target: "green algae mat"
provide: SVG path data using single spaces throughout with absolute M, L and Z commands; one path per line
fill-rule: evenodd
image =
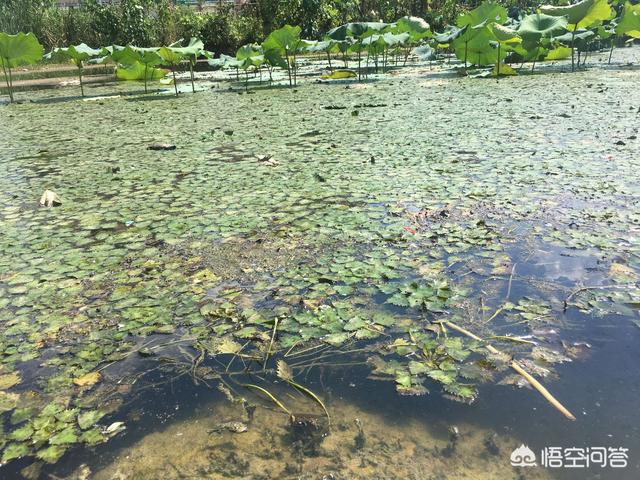
M 282 385 L 300 394 L 330 426 L 332 409 L 321 388 L 304 380 L 309 371 L 359 365 L 369 379 L 391 381 L 400 396 L 436 395 L 472 405 L 483 386 L 522 384 L 523 378 L 508 368 L 512 358 L 553 391 L 563 380 L 556 365 L 580 360 L 592 346 L 585 325 L 613 315 L 622 326 L 639 322 L 640 223 L 637 142 L 640 101 L 637 69 L 552 73 L 495 81 L 452 77 L 414 69 L 366 83 L 304 84 L 295 89 L 261 89 L 247 92 L 218 89 L 180 96 L 120 97 L 88 101 L 45 101 L 0 108 L 0 395 L 2 464 L 21 462 L 25 476 L 81 448 L 109 442 L 125 428 L 118 415 L 123 404 L 152 384 L 183 377 L 238 398 L 291 414 Z M 561 422 L 565 419 L 541 398 L 537 416 Z M 57 193 L 59 204 L 43 208 L 37 203 L 45 189 Z M 453 323 L 490 342 L 498 352 L 450 327 Z M 173 144 L 176 149 L 149 149 L 156 144 Z M 575 399 L 559 398 L 569 408 Z

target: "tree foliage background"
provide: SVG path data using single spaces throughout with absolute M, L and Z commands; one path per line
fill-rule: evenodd
M 0 30 L 8 33 L 33 32 L 47 49 L 84 42 L 92 46 L 103 46 L 113 44 L 146 46 L 170 43 L 181 38 L 200 37 L 208 50 L 218 53 L 233 53 L 240 45 L 262 40 L 272 31 L 286 24 L 299 25 L 305 38 L 313 38 L 335 26 L 352 21 L 393 21 L 404 15 L 422 16 L 436 29 L 453 22 L 459 13 L 476 7 L 480 0 L 245 0 L 235 5 L 222 4 L 212 9 L 201 10 L 202 2 L 196 2 L 191 6 L 179 4 L 179 0 L 121 0 L 106 2 L 95 0 L 82 0 L 79 7 L 58 8 L 56 0 L 0 0 Z M 532 2 L 525 0 L 507 0 L 498 2 L 515 9 L 529 6 Z

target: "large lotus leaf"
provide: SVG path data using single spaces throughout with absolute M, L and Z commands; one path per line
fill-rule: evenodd
M 91 59 L 90 63 L 107 63 L 113 61 L 116 63 L 119 63 L 114 58 L 114 53 L 117 57 L 120 52 L 127 47 L 116 45 L 112 45 L 103 48 L 103 56 L 92 60 Z
M 195 38 L 191 38 L 189 44 L 185 47 L 181 47 L 175 44 L 170 45 L 168 48 L 177 53 L 184 56 L 200 56 L 204 51 L 204 45 L 201 39 Z
M 493 23 L 489 27 L 495 38 L 499 42 L 503 44 L 514 44 L 521 43 L 522 40 L 519 36 L 515 30 L 509 28 L 499 24 Z
M 442 44 L 446 44 L 452 42 L 457 38 L 464 34 L 467 30 L 468 26 L 461 28 L 453 25 L 449 25 L 445 27 L 443 32 L 434 34 L 434 38 L 438 43 Z
M 158 52 L 150 49 L 149 50 L 141 51 L 139 61 L 144 64 L 148 66 L 148 67 L 153 66 L 161 65 L 163 63 L 163 59 Z
M 79 45 L 62 48 L 54 48 L 47 56 L 47 58 L 65 58 L 71 60 L 75 65 L 82 66 L 84 63 L 92 58 L 106 55 L 105 54 L 105 49 L 94 49 L 83 43 Z
M 345 40 L 349 36 L 350 36 L 348 28 L 348 24 L 344 24 L 330 30 L 326 33 L 328 37 L 334 40 Z
M 180 64 L 184 59 L 184 55 L 180 53 L 169 47 L 162 47 L 158 50 L 158 54 L 163 58 L 163 64 L 172 66 L 176 66 Z
M 287 61 L 278 49 L 264 49 L 264 45 L 263 43 L 264 54 L 264 58 L 271 66 L 276 67 L 276 66 L 284 69 L 288 69 L 288 65 Z
M 15 35 L 10 35 L 0 31 L 0 64 L 11 68 L 23 65 L 29 65 L 38 62 L 43 56 L 43 47 L 32 33 L 25 34 L 21 32 Z
M 423 19 L 419 17 L 406 16 L 399 19 L 392 29 L 385 30 L 394 33 L 406 33 L 410 36 L 408 40 L 412 43 L 416 43 L 423 39 L 431 37 L 433 35 L 430 29 L 430 25 Z
M 609 4 L 607 0 L 583 0 L 573 5 L 565 6 L 553 6 L 547 5 L 540 7 L 540 11 L 545 14 L 553 16 L 565 16 L 569 24 L 573 26 L 572 30 L 578 28 L 586 28 L 599 21 L 608 20 L 614 17 L 615 13 Z
M 368 46 L 374 45 L 377 44 L 382 47 L 384 47 L 385 43 L 383 36 L 383 35 L 374 34 L 374 35 L 369 36 L 362 40 L 361 45 Z
M 588 28 L 593 26 L 599 22 L 609 20 L 615 18 L 615 11 L 608 2 L 608 0 L 596 0 L 596 2 L 583 19 L 576 24 L 574 28 Z
M 312 53 L 321 52 L 338 52 L 338 42 L 329 38 L 328 40 L 318 41 L 305 41 L 303 47 L 304 51 Z
M 464 62 L 466 53 L 467 62 L 478 66 L 493 65 L 498 61 L 498 51 L 493 41 L 494 37 L 489 27 L 485 26 L 478 31 L 476 35 L 465 44 L 465 42 L 458 42 L 459 39 L 454 42 L 455 53 L 457 58 Z M 501 59 L 506 56 L 506 52 L 502 49 L 501 54 Z
M 431 60 L 435 59 L 436 55 L 435 56 L 435 51 L 431 46 L 427 45 L 423 45 L 414 49 L 413 52 L 420 60 L 425 61 Z
M 611 25 L 611 23 L 609 23 L 609 24 L 605 26 L 601 25 L 598 25 L 597 29 L 596 29 L 598 37 L 601 39 L 608 39 L 614 35 L 616 34 L 615 27 L 617 25 Z
M 150 48 L 131 46 L 127 46 L 122 50 L 120 54 L 116 53 L 116 57 L 121 57 L 119 63 L 130 65 L 137 61 L 146 65 L 147 67 L 159 65 L 163 63 L 163 59 L 159 54 L 159 47 L 150 47 Z
M 517 31 L 525 43 L 537 46 L 542 38 L 549 38 L 555 34 L 561 32 L 566 28 L 568 21 L 565 17 L 560 17 L 538 13 L 524 17 Z
M 248 44 L 239 48 L 236 54 L 236 59 L 241 62 L 239 66 L 245 70 L 251 67 L 258 67 L 263 64 L 265 59 L 263 54 L 262 49 L 259 45 Z
M 266 39 L 263 44 L 263 48 L 265 52 L 268 50 L 273 50 L 277 51 L 282 55 L 286 55 L 294 53 L 297 51 L 300 45 L 300 36 L 301 28 L 297 26 L 284 25 L 286 26 L 272 32 Z
M 219 58 L 211 58 L 207 61 L 209 65 L 213 67 L 223 68 L 236 68 L 241 66 L 242 62 L 233 57 L 223 54 L 221 54 Z
M 509 47 L 509 50 L 513 52 L 521 57 L 523 61 L 530 61 L 535 58 L 537 59 L 542 53 L 546 53 L 546 49 L 540 47 L 540 44 L 531 45 L 527 45 L 523 43 L 515 45 Z
M 491 73 L 492 76 L 497 77 L 498 75 L 503 76 L 514 76 L 518 75 L 517 71 L 509 65 L 502 63 L 501 62 L 499 70 L 497 65 L 494 67 Z
M 392 47 L 400 45 L 405 45 L 409 39 L 410 34 L 406 32 L 398 34 L 390 33 L 384 33 L 384 34 L 380 36 L 386 45 Z
M 106 50 L 110 52 L 109 59 L 119 64 L 126 65 L 132 65 L 136 63 L 141 61 L 142 52 L 137 50 L 130 46 L 122 47 L 116 46 L 108 47 Z
M 396 30 L 400 32 L 414 33 L 418 33 L 422 34 L 430 32 L 430 25 L 423 19 L 419 17 L 405 16 L 396 21 Z
M 248 44 L 239 48 L 236 53 L 236 60 L 243 60 L 254 57 L 263 55 L 263 52 L 261 46 L 256 44 Z
M 459 28 L 468 25 L 473 26 L 478 25 L 484 22 L 491 23 L 503 23 L 507 20 L 508 14 L 506 8 L 496 3 L 485 1 L 477 8 L 459 16 L 456 22 Z
M 460 48 L 468 48 L 468 43 L 472 40 L 478 35 L 482 35 L 488 32 L 490 37 L 488 41 L 494 40 L 494 36 L 488 29 L 486 22 L 483 22 L 479 24 L 474 26 L 467 26 L 464 28 L 464 32 L 460 35 L 452 42 L 454 50 Z
M 389 24 L 382 22 L 354 22 L 341 25 L 331 30 L 327 33 L 328 37 L 335 40 L 345 40 L 349 37 L 361 37 L 370 32 L 378 32 L 389 26 Z
M 625 34 L 634 38 L 640 38 L 640 4 L 634 5 L 628 2 L 626 2 L 623 9 L 622 17 L 615 28 L 615 32 L 619 35 L 623 35 Z
M 159 51 L 160 47 L 140 47 L 129 45 L 129 48 L 141 54 L 148 53 L 156 53 Z
M 595 36 L 594 32 L 590 30 L 583 30 L 575 30 L 575 37 L 573 32 L 568 32 L 562 35 L 553 38 L 553 42 L 559 42 L 567 46 L 571 47 L 573 41 L 576 47 L 582 48 L 590 40 Z
M 323 79 L 343 79 L 354 78 L 357 76 L 357 72 L 347 69 L 339 69 L 323 75 L 322 76 Z
M 572 53 L 572 49 L 567 47 L 559 46 L 552 50 L 547 53 L 544 58 L 546 61 L 550 61 L 559 60 L 570 58 Z
M 116 68 L 116 78 L 119 80 L 129 81 L 140 80 L 145 80 L 145 73 L 148 80 L 159 80 L 169 73 L 169 70 L 156 68 L 149 68 L 139 61 L 132 64 L 124 66 L 120 66 Z

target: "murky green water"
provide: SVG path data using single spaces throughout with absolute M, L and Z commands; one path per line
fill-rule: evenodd
M 626 67 L 566 74 L 557 72 L 495 81 L 460 79 L 419 67 L 363 84 L 303 84 L 296 89 L 261 89 L 248 93 L 229 91 L 223 81 L 193 95 L 107 98 L 91 101 L 49 101 L 1 108 L 0 243 L 0 410 L 4 411 L 2 442 L 5 477 L 54 475 L 75 478 L 638 478 L 638 356 L 639 190 L 637 176 L 638 70 Z M 538 454 L 543 447 L 628 447 L 626 469 L 511 467 L 510 452 L 524 442 Z M 544 383 L 578 420 L 567 420 L 509 368 L 509 354 Z M 446 320 L 472 331 L 508 355 L 497 355 L 438 322 Z M 63 203 L 53 208 L 37 207 L 44 189 L 56 191 Z M 154 143 L 176 144 L 175 151 L 147 150 Z M 282 375 L 275 367 L 284 360 L 294 376 Z M 117 87 L 93 88 L 101 95 Z

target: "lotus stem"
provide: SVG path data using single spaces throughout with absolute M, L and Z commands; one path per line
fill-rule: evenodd
M 78 67 L 78 74 L 81 92 L 81 96 L 84 98 L 85 97 L 84 90 L 82 74 L 83 74 L 83 69 L 82 64 L 79 64 Z
M 12 83 L 10 83 L 10 75 L 7 74 L 7 67 L 5 67 L 5 64 L 3 60 L 2 62 L 2 66 L 5 79 L 7 85 L 7 89 L 9 94 L 10 99 L 10 103 L 14 101 L 12 87 Z M 9 70 L 10 72 L 10 66 L 9 68 L 8 66 Z
M 176 81 L 175 68 L 177 67 L 173 66 L 175 67 L 172 70 L 172 74 L 174 82 L 174 88 L 176 97 L 178 97 L 177 80 Z
M 367 51 L 367 58 L 365 64 L 365 75 L 368 76 L 368 72 L 369 64 L 370 52 L 368 48 Z M 377 71 L 377 56 L 376 58 L 376 73 Z
M 576 420 L 575 416 L 558 401 L 545 387 L 527 372 L 522 367 L 518 362 L 512 359 L 510 363 L 511 368 L 523 377 L 550 403 L 566 417 L 571 420 Z M 449 321 L 442 322 L 452 329 L 457 331 L 468 337 L 480 342 L 484 344 L 485 348 L 490 352 L 494 354 L 499 354 L 503 353 L 478 336 L 467 330 Z
M 195 93 L 194 76 L 194 71 L 193 66 L 194 68 L 194 64 L 190 59 L 189 63 L 190 69 L 190 73 L 192 89 L 192 93 Z
M 575 36 L 577 28 L 577 25 L 575 25 L 572 34 L 572 40 L 571 44 L 572 52 L 572 72 L 576 71 L 575 70 L 575 63 L 574 59 L 575 55 Z
M 465 41 L 464 61 L 464 65 L 465 71 L 467 67 L 468 49 L 468 41 Z
M 501 44 L 502 43 L 498 42 L 497 53 L 497 58 L 496 73 L 496 77 L 497 81 L 499 81 L 500 71 L 500 54 Z
M 609 65 L 611 64 L 612 56 L 614 48 L 615 42 L 613 36 L 611 40 L 611 45 L 608 59 L 608 63 Z
M 291 88 L 293 85 L 292 81 L 291 66 L 289 54 L 289 53 L 285 48 L 285 53 L 286 59 L 287 71 L 289 80 L 289 84 Z
M 145 63 L 144 84 L 145 94 L 148 93 L 147 84 L 148 74 L 147 76 L 148 69 L 148 65 L 149 64 Z

